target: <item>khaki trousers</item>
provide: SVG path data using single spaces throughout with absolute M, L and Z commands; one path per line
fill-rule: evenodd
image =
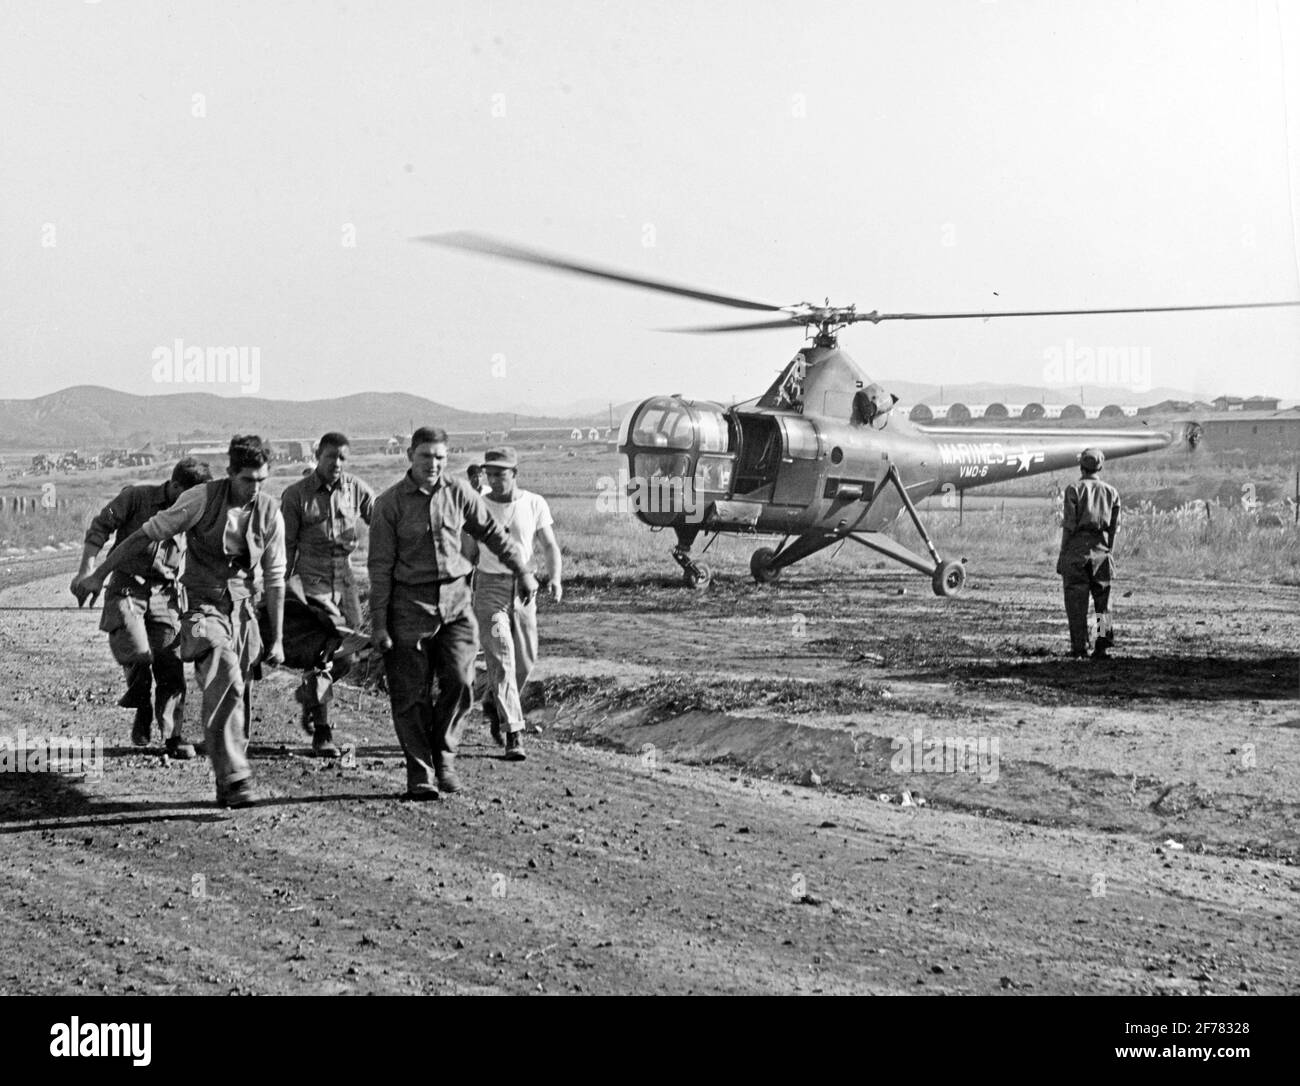
M 535 601 L 523 604 L 516 595 L 516 580 L 513 574 L 495 575 L 479 570 L 475 579 L 474 607 L 487 667 L 487 682 L 483 704 L 493 708 L 503 729 L 513 732 L 523 731 L 525 724 L 520 697 L 537 661 L 539 649 Z

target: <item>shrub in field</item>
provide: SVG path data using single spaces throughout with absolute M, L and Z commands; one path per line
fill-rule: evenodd
M 22 513 L 7 510 L 0 514 L 0 549 L 12 548 L 30 550 L 62 543 L 81 544 L 88 524 L 100 507 L 81 499 L 57 510 L 38 509 Z

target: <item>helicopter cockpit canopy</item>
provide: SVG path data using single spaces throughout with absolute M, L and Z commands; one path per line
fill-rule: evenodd
M 728 446 L 728 426 L 722 407 L 714 403 L 685 401 L 679 397 L 655 397 L 642 403 L 624 419 L 619 440 L 620 447 L 655 448 L 704 451 L 725 451 Z
M 704 401 L 689 401 L 677 396 L 660 396 L 644 401 L 625 417 L 620 429 L 619 450 L 628 457 L 629 480 L 647 500 L 636 502 L 637 513 L 647 522 L 656 523 L 694 507 L 698 475 L 702 473 L 708 489 L 716 489 L 720 484 L 708 481 L 729 475 L 718 463 L 732 446 L 731 430 L 725 410 L 720 404 Z

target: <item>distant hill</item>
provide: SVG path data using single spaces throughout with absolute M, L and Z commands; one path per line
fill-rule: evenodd
M 271 439 L 313 439 L 327 429 L 340 429 L 355 438 L 408 434 L 412 424 L 438 424 L 451 431 L 496 431 L 527 428 L 609 425 L 609 404 L 591 412 L 593 401 L 575 402 L 564 415 L 537 416 L 511 412 L 468 412 L 412 394 L 373 392 L 313 401 L 278 400 L 255 397 L 230 397 L 198 392 L 138 396 L 98 386 L 75 386 L 39 398 L 0 400 L 0 448 L 39 451 L 96 451 L 113 447 L 138 448 L 150 440 L 157 444 L 200 438 L 223 444 L 235 433 L 258 433 Z M 1079 403 L 1079 389 L 973 383 L 942 386 L 942 403 Z M 1138 393 L 1126 387 L 1084 387 L 1086 405 L 1144 406 L 1170 400 L 1193 400 L 1198 397 L 1184 390 L 1161 387 Z M 878 382 L 908 405 L 940 403 L 940 386 L 881 378 Z M 640 401 L 629 401 L 612 407 L 615 426 Z
M 32 450 L 139 446 L 150 440 L 159 443 L 203 435 L 223 443 L 236 433 L 258 433 L 269 438 L 314 438 L 327 429 L 339 429 L 356 438 L 408 434 L 412 425 L 437 424 L 451 431 L 503 430 L 515 427 L 568 426 L 579 420 L 574 416 L 554 417 L 467 412 L 412 394 L 374 392 L 314 401 L 277 400 L 255 397 L 228 397 L 196 392 L 141 396 L 97 386 L 76 386 L 37 398 L 0 400 L 0 447 Z

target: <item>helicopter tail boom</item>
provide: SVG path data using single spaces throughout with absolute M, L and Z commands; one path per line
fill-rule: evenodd
M 1083 448 L 1099 448 L 1109 460 L 1147 453 L 1169 446 L 1173 441 L 1173 434 L 1136 427 L 1124 430 L 999 428 L 963 427 L 918 427 L 936 446 L 936 474 L 940 487 L 949 485 L 961 489 L 1009 481 L 1016 478 L 1076 467 Z

